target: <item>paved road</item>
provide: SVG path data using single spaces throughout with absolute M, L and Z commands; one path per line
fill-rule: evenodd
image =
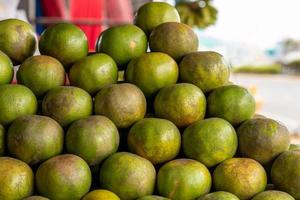
M 231 79 L 234 83 L 242 85 L 247 87 L 251 87 L 255 86 L 257 90 L 257 98 L 262 100 L 262 107 L 258 112 L 268 117 L 273 118 L 279 120 L 287 125 L 291 132 L 295 132 L 300 133 L 300 76 L 278 75 L 267 75 L 233 74 Z

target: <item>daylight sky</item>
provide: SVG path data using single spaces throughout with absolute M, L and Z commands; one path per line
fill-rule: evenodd
M 300 0 L 214 0 L 215 5 L 219 11 L 218 21 L 216 25 L 209 28 L 205 31 L 207 35 L 225 40 L 252 44 L 263 48 L 267 48 L 276 44 L 276 42 L 288 37 L 294 38 L 300 40 Z

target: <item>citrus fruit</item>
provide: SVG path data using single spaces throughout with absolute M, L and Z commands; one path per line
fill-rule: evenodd
M 47 56 L 42 55 L 38 55 L 29 58 L 24 61 L 17 72 L 17 79 L 18 83 L 26 86 L 31 89 L 34 94 L 38 97 L 41 97 L 49 90 L 58 86 L 64 85 L 65 81 L 65 73 L 64 68 L 60 62 L 54 58 Z
M 82 200 L 120 200 L 120 198 L 118 196 L 111 192 L 107 190 L 99 189 L 100 190 L 95 190 L 90 192 L 83 197 Z
M 185 24 L 180 23 L 176 22 L 167 22 L 162 24 L 161 24 L 154 29 L 150 35 L 149 41 L 149 45 L 152 52 L 161 52 L 165 53 L 169 55 L 173 58 L 178 61 L 187 54 L 198 50 L 198 40 L 197 35 L 193 32 L 192 28 Z
M 288 193 L 293 196 L 296 200 L 300 199 L 300 151 L 298 150 L 295 150 L 291 151 L 287 151 L 281 154 L 274 162 L 272 166 L 271 173 L 271 177 L 273 185 L 274 183 L 275 188 Z
M 51 26 L 46 29 L 41 35 L 39 42 L 39 49 L 41 54 L 50 56 L 55 58 L 61 62 L 67 71 L 71 65 L 77 61 L 87 56 L 88 52 L 88 41 L 86 36 L 84 32 L 78 27 L 72 24 L 66 23 L 60 23 Z
M 0 157 L 4 155 L 5 153 L 5 147 L 6 146 L 5 139 L 5 131 L 4 127 L 0 124 Z
M 139 8 L 135 17 L 135 25 L 136 25 L 142 29 L 147 35 L 151 35 L 150 34 L 154 28 L 163 23 L 168 22 L 180 22 L 180 17 L 178 12 L 175 7 L 174 7 L 167 3 L 163 2 L 150 2 L 144 4 Z
M 0 157 L 0 185 L 1 183 L 0 192 L 0 198 L 3 200 L 17 200 L 22 199 L 31 195 L 32 195 L 34 187 L 34 176 L 32 171 L 30 167 L 25 163 L 19 160 L 13 158 L 5 157 Z
M 37 196 L 32 196 L 28 197 L 22 200 L 51 200 L 47 198 L 46 197 L 38 196 Z
M 28 115 L 20 117 L 13 121 L 7 132 L 7 144 L 9 153 L 13 156 L 25 162 L 30 165 L 36 164 L 48 159 L 49 158 L 62 153 L 63 147 L 63 139 L 64 135 L 63 130 L 57 122 L 49 117 L 36 115 Z
M 176 83 L 178 78 L 178 68 L 177 64 L 171 57 L 166 54 L 158 52 L 150 52 L 152 53 L 147 53 L 137 58 L 131 60 L 127 67 L 126 74 L 125 72 L 126 77 L 126 81 L 134 84 L 138 86 L 142 90 L 146 97 L 152 96 L 160 89 L 166 86 Z
M 274 158 L 275 158 L 281 153 L 289 149 L 290 143 L 289 132 L 287 128 L 282 124 L 272 119 L 266 118 L 257 118 L 248 120 L 241 125 L 238 129 L 237 134 L 238 132 L 239 144 L 239 152 L 242 156 L 254 159 L 264 165 L 272 162 Z
M 210 193 L 203 196 L 197 199 L 198 200 L 239 200 L 239 198 L 233 194 L 228 192 L 222 191 L 218 191 L 216 192 Z
M 151 163 L 151 162 L 137 155 L 130 153 L 124 152 L 120 152 L 112 155 L 104 161 L 100 170 L 100 183 L 101 187 L 109 190 L 113 192 L 117 195 L 123 200 L 134 200 L 140 197 L 152 194 L 154 190 L 156 173 L 155 169 Z
M 88 92 L 92 95 L 96 93 L 105 86 L 109 84 L 117 83 L 118 75 L 118 69 L 116 64 L 114 60 L 109 56 L 105 54 L 101 53 L 99 54 L 95 54 L 88 56 L 77 62 L 71 67 L 69 74 L 70 84 L 74 86 L 80 87 Z
M 85 91 L 83 89 L 71 86 L 60 86 L 50 90 L 45 96 L 42 103 L 42 112 L 44 116 L 49 116 L 59 122 L 61 126 L 65 127 L 74 121 L 84 118 L 92 114 L 92 99 L 90 95 Z
M 204 51 L 200 52 L 194 52 L 189 54 L 185 56 L 180 63 L 180 82 L 186 82 L 194 84 L 200 88 L 204 92 L 208 92 L 214 89 L 224 85 L 229 81 L 230 69 L 223 56 L 216 52 L 208 51 Z
M 118 131 L 116 127 L 111 120 L 106 117 L 102 116 L 91 116 L 86 118 L 78 120 L 71 124 L 67 132 L 66 137 L 66 148 L 69 153 L 75 154 L 79 156 L 85 160 L 89 165 L 96 165 L 98 164 L 107 157 L 117 151 L 119 143 L 119 135 Z
M 181 138 L 180 132 L 174 124 L 168 120 L 155 118 L 145 118 L 135 123 L 131 128 L 128 134 L 128 144 L 130 151 L 145 158 L 155 164 L 161 163 L 172 159 L 177 156 L 180 150 Z
M 154 108 L 156 116 L 167 119 L 171 121 L 179 127 L 184 127 L 204 118 L 205 114 L 206 106 L 206 100 L 204 95 L 202 91 L 197 86 L 187 83 L 178 83 L 180 84 L 175 84 L 162 88 L 158 93 L 155 98 L 154 104 Z
M 17 19 L 7 19 L 0 21 L 0 50 L 4 52 L 11 59 L 15 66 L 16 65 L 21 64 L 25 59 L 33 55 L 36 49 L 36 37 L 33 29 L 31 25 L 24 21 Z
M 37 110 L 37 100 L 36 98 L 30 89 L 24 86 L 20 85 L 1 85 L 0 88 L 0 124 L 4 125 L 5 126 L 9 125 L 12 121 L 21 116 L 26 115 L 35 114 Z
M 249 119 L 254 115 L 255 109 L 255 100 L 252 95 L 248 91 L 248 90 L 240 86 L 234 85 L 228 85 L 217 88 L 210 93 L 207 99 L 207 107 L 208 116 L 213 117 L 217 117 L 222 118 L 234 125 L 240 124 L 242 122 Z
M 102 32 L 98 39 L 96 46 L 96 51 L 98 52 L 105 53 L 111 56 L 116 62 L 119 68 L 124 68 L 130 60 L 139 56 L 145 53 L 147 49 L 148 45 L 147 41 L 147 37 L 141 29 L 134 25 L 128 24 L 124 24 L 126 25 L 121 25 L 112 27 Z
M 169 200 L 171 199 L 167 198 L 155 195 L 147 195 L 149 196 L 145 196 L 137 199 L 138 200 Z
M 12 81 L 14 73 L 13 66 L 13 65 L 9 57 L 1 51 L 0 52 L 0 85 L 7 84 L 8 84 Z
M 165 197 L 169 198 L 173 200 L 192 200 L 196 198 L 209 192 L 211 187 L 211 176 L 208 170 L 204 165 L 199 162 L 189 159 L 176 159 L 178 160 L 173 160 L 167 163 L 161 167 L 158 173 L 157 178 L 157 186 L 159 194 Z
M 213 179 L 214 187 L 216 191 L 226 191 L 231 193 L 237 196 L 242 200 L 246 200 L 263 191 L 264 191 L 267 185 L 267 176 L 265 171 L 263 167 L 256 161 L 252 159 L 246 158 L 232 158 L 226 160 L 216 167 L 213 173 Z
M 144 118 L 146 111 L 146 101 L 145 97 L 142 92 L 139 88 L 132 84 L 126 83 L 120 84 L 112 84 L 105 87 L 98 92 L 95 98 L 95 113 L 100 115 L 104 115 L 113 121 L 118 128 L 126 128 L 130 126 L 135 122 L 139 120 Z
M 235 130 L 230 123 L 222 119 L 218 118 L 208 118 L 210 119 L 201 120 L 194 123 L 185 129 L 183 136 L 183 150 L 186 156 L 190 158 L 194 159 L 202 163 L 208 167 L 211 167 L 216 165 L 227 159 L 231 158 L 235 155 L 238 145 L 237 136 Z
M 79 157 L 75 155 L 69 154 L 64 154 L 51 158 L 40 165 L 37 170 L 35 180 L 36 178 L 36 186 L 39 193 L 40 194 L 50 199 L 61 200 L 79 200 L 89 191 L 91 184 L 91 173 L 89 167 L 85 161 Z
M 287 193 L 280 191 L 271 190 L 269 191 L 265 191 L 258 194 L 253 198 L 250 200 L 295 200 L 292 196 Z

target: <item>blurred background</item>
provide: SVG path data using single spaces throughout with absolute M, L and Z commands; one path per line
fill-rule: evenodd
M 257 113 L 279 120 L 286 124 L 295 137 L 299 137 L 300 130 L 300 29 L 297 24 L 300 17 L 300 1 L 294 0 L 279 1 L 275 0 L 169 0 L 164 1 L 176 6 L 180 14 L 182 22 L 192 26 L 198 35 L 200 42 L 200 50 L 209 50 L 216 51 L 224 55 L 232 67 L 231 82 L 245 86 L 254 94 L 257 102 Z M 94 51 L 95 42 L 99 34 L 108 27 L 119 24 L 132 23 L 133 17 L 138 7 L 149 0 L 21 0 L 0 0 L 0 19 L 17 18 L 30 22 L 39 34 L 49 25 L 60 22 L 71 22 L 77 24 L 86 34 L 89 40 L 90 51 Z

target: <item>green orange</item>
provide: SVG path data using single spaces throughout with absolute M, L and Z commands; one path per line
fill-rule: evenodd
M 81 88 L 92 94 L 92 95 L 96 93 L 106 85 L 116 83 L 118 79 L 118 68 L 114 60 L 109 56 L 105 54 L 101 53 L 97 53 L 86 57 L 79 61 L 74 64 L 71 68 L 69 74 L 70 84 Z
M 220 191 L 224 191 L 232 193 L 238 197 L 242 200 L 247 200 L 251 198 L 255 195 L 265 190 L 267 183 L 267 176 L 265 171 L 263 167 L 256 161 L 252 159 L 246 158 L 232 158 L 226 160 L 216 167 L 213 173 L 213 181 L 215 190 Z
M 85 161 L 79 157 L 71 154 L 65 154 L 53 157 L 41 164 L 37 170 L 35 178 L 36 182 L 37 191 L 42 195 L 50 199 L 61 200 L 79 200 L 89 191 L 91 184 L 91 172 L 89 167 Z
M 72 123 L 67 132 L 66 137 L 66 148 L 69 153 L 75 154 L 79 156 L 85 160 L 89 165 L 96 165 L 98 164 L 107 157 L 117 151 L 119 143 L 119 135 L 118 130 L 111 120 L 103 116 L 99 116 L 95 115 L 76 121 Z
M 144 54 L 137 58 L 131 60 L 127 67 L 126 74 L 125 72 L 126 77 L 126 81 L 134 84 L 138 86 L 142 90 L 146 97 L 155 95 L 158 90 L 162 88 L 176 83 L 178 78 L 178 67 L 176 62 L 171 57 L 166 54 L 158 52 L 153 52 Z
M 201 51 L 199 52 L 194 52 L 189 54 L 185 56 L 180 63 L 180 81 L 192 83 L 199 87 L 203 92 L 208 92 L 216 88 L 227 84 L 229 80 L 230 73 L 230 69 L 228 64 L 222 55 L 216 52 L 208 51 Z
M 239 152 L 242 156 L 254 159 L 264 165 L 269 164 L 281 153 L 289 149 L 290 143 L 290 134 L 287 128 L 282 124 L 272 119 L 266 118 L 255 118 L 246 121 L 239 127 L 237 132 L 239 140 Z
M 144 4 L 139 8 L 135 17 L 135 25 L 136 25 L 142 29 L 147 35 L 151 35 L 150 34 L 154 28 L 163 23 L 168 22 L 180 22 L 180 17 L 178 12 L 175 7 L 174 7 L 167 3 L 163 2 L 150 2 Z
M 36 115 L 29 115 L 20 117 L 13 121 L 7 132 L 7 144 L 9 153 L 13 156 L 25 162 L 30 165 L 36 164 L 41 162 L 61 153 L 62 153 L 63 147 L 64 142 L 63 141 L 64 135 L 63 130 L 57 122 L 49 117 Z
M 285 192 L 273 190 L 268 190 L 270 191 L 265 191 L 258 194 L 253 198 L 250 200 L 295 200 L 292 196 Z
M 218 191 L 216 192 L 210 193 L 203 196 L 197 199 L 198 200 L 241 200 L 238 197 L 231 193 L 223 191 Z
M 123 200 L 134 200 L 141 197 L 152 194 L 154 190 L 156 173 L 155 169 L 151 162 L 137 155 L 131 153 L 123 152 L 119 152 L 112 155 L 104 161 L 100 170 L 100 184 L 102 188 L 107 189 L 113 192 L 117 195 Z
M 13 65 L 9 57 L 1 51 L 0 52 L 0 85 L 7 84 L 8 84 L 12 81 L 14 73 L 13 66 Z
M 107 190 L 101 189 L 97 189 L 99 190 L 94 190 L 85 195 L 82 199 L 83 200 L 120 200 L 120 198 L 115 194 L 114 193 Z
M 298 150 L 295 150 L 291 151 L 287 151 L 281 154 L 274 162 L 272 166 L 271 173 L 271 179 L 276 189 L 289 193 L 292 196 L 297 200 L 300 199 L 300 151 Z
M 59 122 L 61 126 L 66 127 L 74 121 L 84 118 L 92 114 L 92 99 L 90 95 L 85 91 L 83 89 L 71 86 L 60 86 L 50 90 L 45 96 L 42 103 L 42 111 L 43 115 L 48 116 L 54 119 Z
M 206 109 L 206 100 L 204 95 L 202 91 L 196 86 L 192 84 L 186 83 L 178 83 L 180 84 L 175 84 L 162 88 L 158 93 L 155 98 L 154 104 L 154 108 L 156 116 L 167 119 L 171 121 L 179 127 L 184 127 L 204 118 Z
M 193 200 L 198 197 L 202 195 L 207 194 L 210 190 L 212 181 L 210 173 L 208 169 L 201 163 L 194 160 L 188 159 L 176 159 L 178 160 L 173 160 L 167 163 L 161 167 L 158 173 L 157 178 L 157 186 L 159 194 L 165 197 L 169 198 L 173 200 Z
M 100 115 L 104 115 L 113 121 L 118 128 L 126 128 L 130 126 L 135 122 L 139 120 L 144 118 L 146 111 L 146 101 L 145 97 L 140 89 L 136 86 L 132 84 L 126 83 L 120 84 L 112 84 L 105 87 L 96 94 L 95 101 L 95 113 Z
M 34 175 L 30 167 L 25 163 L 19 160 L 13 158 L 7 157 L 0 157 L 0 185 L 1 183 L 0 192 L 0 199 L 7 200 L 19 200 L 29 196 L 32 195 L 34 188 Z
M 227 159 L 231 158 L 235 155 L 238 145 L 238 141 L 237 136 L 235 130 L 230 123 L 222 119 L 218 118 L 210 118 L 198 121 L 186 128 L 183 134 L 183 150 L 185 154 L 188 158 L 192 158 L 202 163 L 208 167 L 211 167 L 216 165 Z
M 146 118 L 139 121 L 133 125 L 128 134 L 128 146 L 130 151 L 143 157 L 150 161 L 154 164 L 156 164 L 168 161 L 176 157 L 180 150 L 181 140 L 181 136 L 179 131 L 177 127 L 173 123 L 169 121 L 164 119 L 152 118 Z
M 96 46 L 96 51 L 98 52 L 105 53 L 111 56 L 115 61 L 120 68 L 125 68 L 128 62 L 132 59 L 140 56 L 146 52 L 148 45 L 147 41 L 147 37 L 143 31 L 138 27 L 134 25 L 128 24 L 124 24 L 126 25 L 121 25 L 112 27 L 102 32 L 98 39 Z
M 168 22 L 161 24 L 154 29 L 150 35 L 149 41 L 149 45 L 152 52 L 161 52 L 165 53 L 169 55 L 177 61 L 178 61 L 184 56 L 190 53 L 198 50 L 198 40 L 197 36 L 192 29 L 192 28 L 185 24 L 180 23 L 176 22 Z
M 18 83 L 26 86 L 31 89 L 34 94 L 38 97 L 42 97 L 45 93 L 51 89 L 55 88 L 55 87 L 64 85 L 65 81 L 65 71 L 63 65 L 56 59 L 49 56 L 42 55 L 38 55 L 29 58 L 24 61 L 17 72 L 17 77 Z
M 0 88 L 0 124 L 6 126 L 13 122 L 12 121 L 21 116 L 33 114 L 35 114 L 37 110 L 37 100 L 36 98 L 30 89 L 24 86 L 20 85 L 1 85 Z
M 249 92 L 246 88 L 236 85 L 228 85 L 217 88 L 210 93 L 207 99 L 207 107 L 208 105 L 207 112 L 208 116 L 213 117 L 217 117 L 222 118 L 234 125 L 237 125 L 246 120 L 252 118 L 255 112 L 255 100 L 253 96 Z
M 36 49 L 36 37 L 33 29 L 31 25 L 24 21 L 17 19 L 7 19 L 0 21 L 0 50 L 4 52 L 11 59 L 15 66 L 16 65 L 21 64 L 25 59 L 33 55 Z
M 86 36 L 84 32 L 78 27 L 72 24 L 66 23 L 60 23 L 51 26 L 46 29 L 42 34 L 39 41 L 39 49 L 41 54 L 50 56 L 55 58 L 61 62 L 67 71 L 71 65 L 77 61 L 87 56 L 88 52 L 88 41 Z

